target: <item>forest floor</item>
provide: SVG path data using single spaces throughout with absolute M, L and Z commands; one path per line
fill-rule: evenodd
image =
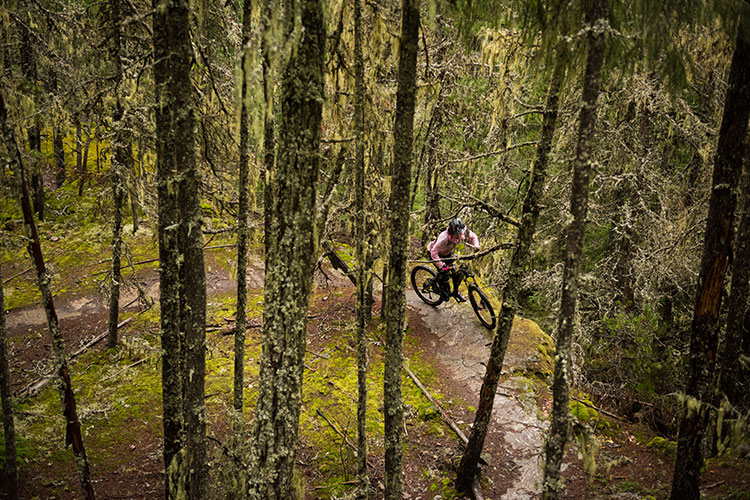
M 163 483 L 160 376 L 157 302 L 144 313 L 133 303 L 120 316 L 135 318 L 120 330 L 120 347 L 108 350 L 101 341 L 70 363 L 93 478 L 99 499 L 154 499 L 162 497 Z M 356 366 L 353 287 L 343 275 L 324 267 L 316 273 L 316 286 L 311 301 L 298 463 L 306 498 L 349 498 L 356 478 L 356 461 L 343 436 L 356 443 Z M 486 499 L 536 499 L 540 490 L 542 447 L 551 401 L 547 387 L 553 349 L 551 339 L 530 320 L 517 318 L 510 340 L 503 376 L 496 397 L 492 424 L 485 445 L 482 487 Z M 572 411 L 579 421 L 563 465 L 567 488 L 562 498 L 660 498 L 668 498 L 675 444 L 657 436 L 644 425 L 614 418 L 596 410 L 584 394 L 575 393 L 581 402 Z M 448 303 L 432 309 L 408 291 L 408 329 L 404 345 L 407 363 L 464 433 L 469 434 L 491 340 L 467 304 Z M 232 471 L 221 451 L 231 446 L 227 423 L 231 405 L 233 341 L 234 288 L 232 249 L 206 252 L 208 276 L 208 340 L 206 394 L 212 452 L 212 483 L 218 487 L 232 482 Z M 17 402 L 21 490 L 23 499 L 80 499 L 72 452 L 65 448 L 57 393 L 50 385 L 38 394 Z M 458 498 L 451 485 L 463 445 L 407 375 L 403 379 L 405 414 L 404 499 Z M 68 268 L 58 268 L 56 305 L 68 352 L 75 351 L 108 328 L 107 301 L 90 278 L 107 267 L 95 258 Z M 11 299 L 16 306 L 7 313 L 12 389 L 17 393 L 49 371 L 50 345 L 43 309 L 32 304 L 33 293 L 28 300 Z M 370 372 L 368 376 L 371 498 L 382 498 L 383 479 L 382 426 L 382 332 L 374 324 L 370 332 Z M 263 263 L 257 256 L 250 261 L 248 310 L 250 327 L 246 343 L 245 421 L 252 421 L 260 344 Z M 701 493 L 710 498 L 750 498 L 750 462 L 734 456 L 708 460 Z M 158 297 L 158 275 L 154 265 L 140 266 L 133 276 L 151 299 Z M 31 272 L 5 285 L 19 294 L 33 282 Z M 24 259 L 2 264 L 5 277 L 17 274 L 29 263 Z M 125 288 L 121 303 L 128 304 L 136 297 L 134 286 Z

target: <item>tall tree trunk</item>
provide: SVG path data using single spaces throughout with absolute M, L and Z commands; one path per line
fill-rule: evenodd
M 573 178 L 570 207 L 573 219 L 567 230 L 566 253 L 564 263 L 562 296 L 557 331 L 553 392 L 552 422 L 545 448 L 545 463 L 543 485 L 543 499 L 556 499 L 563 485 L 560 469 L 568 434 L 569 422 L 569 398 L 571 367 L 570 353 L 575 321 L 579 267 L 582 251 L 588 200 L 588 189 L 591 166 L 592 143 L 594 134 L 601 73 L 605 49 L 604 30 L 591 29 L 588 34 L 588 51 L 583 83 L 582 100 L 575 157 L 573 161 Z M 607 0 L 594 0 L 589 6 L 586 13 L 587 23 L 593 27 L 606 22 Z
M 323 99 L 325 34 L 322 0 L 303 0 L 286 4 L 289 9 L 287 33 L 291 31 L 295 19 L 302 24 L 302 35 L 290 55 L 282 76 L 278 158 L 274 170 L 266 172 L 266 189 L 271 191 L 265 198 L 271 202 L 266 207 L 266 276 L 264 293 L 263 336 L 258 399 L 253 430 L 250 472 L 248 476 L 249 498 L 277 500 L 290 498 L 300 412 L 303 366 L 306 343 L 307 310 L 315 260 L 317 236 L 309 229 L 314 227 L 316 211 L 316 188 L 320 159 L 319 149 Z
M 543 120 L 541 135 L 537 148 L 536 157 L 530 176 L 530 185 L 525 198 L 518 232 L 506 283 L 503 289 L 503 302 L 498 324 L 498 329 L 493 340 L 491 352 L 480 393 L 480 399 L 471 434 L 457 473 L 457 484 L 460 491 L 470 493 L 479 469 L 478 465 L 489 425 L 495 395 L 514 318 L 517 308 L 517 297 L 523 273 L 529 261 L 529 251 L 539 214 L 541 201 L 547 174 L 548 160 L 556 125 L 559 107 L 559 96 L 565 72 L 566 56 L 559 47 L 548 91 Z
M 83 196 L 83 192 L 88 171 L 87 163 L 88 163 L 89 150 L 92 138 L 90 127 L 87 131 L 86 140 L 82 147 L 79 168 L 79 182 L 78 195 L 79 197 Z M 79 134 L 78 138 L 80 143 L 81 138 Z
M 19 496 L 17 456 L 13 406 L 12 405 L 12 395 L 10 387 L 10 375 L 8 363 L 8 356 L 3 287 L 1 269 L 0 271 L 0 395 L 2 399 L 2 406 L 5 449 L 5 476 L 6 492 L 8 500 L 18 500 Z
M 712 396 L 718 342 L 719 316 L 726 266 L 732 243 L 734 210 L 736 205 L 736 194 L 733 188 L 737 185 L 742 167 L 742 157 L 750 113 L 750 37 L 746 34 L 750 29 L 743 17 L 739 26 L 736 45 L 730 68 L 727 90 L 714 167 L 701 266 L 691 330 L 689 371 L 686 387 L 686 408 L 679 429 L 677 452 L 670 499 L 699 499 L 700 471 L 703 461 L 701 444 L 708 419 L 708 402 Z
M 144 171 L 144 148 L 142 135 L 138 136 L 138 166 L 136 167 L 134 160 L 132 167 L 129 171 L 129 193 L 133 223 L 133 234 L 137 234 L 140 224 L 140 217 L 138 208 L 141 203 L 140 192 L 141 181 Z M 133 142 L 131 139 L 130 144 L 131 151 L 130 158 L 134 158 L 132 150 Z
M 272 17 L 272 3 L 276 0 L 263 0 L 261 19 L 263 35 L 261 39 L 261 50 L 264 98 L 264 111 L 263 162 L 264 208 L 264 234 L 269 234 L 270 226 L 269 218 L 272 201 L 272 190 L 269 185 L 270 179 L 273 174 L 275 162 L 274 102 L 275 76 L 271 62 L 270 36 Z M 267 258 L 269 248 L 268 241 L 266 238 L 265 251 Z
M 248 80 L 250 76 L 249 59 L 249 46 L 252 27 L 252 0 L 244 0 L 243 7 L 242 42 L 242 86 L 240 112 L 240 132 L 239 171 L 239 205 L 237 225 L 237 301 L 234 355 L 234 408 L 241 414 L 243 407 L 244 364 L 244 349 L 246 322 L 247 289 L 248 213 L 249 208 L 248 195 L 249 160 L 248 104 L 249 96 Z
M 739 375 L 740 355 L 742 351 L 743 322 L 747 308 L 747 299 L 750 292 L 750 197 L 750 172 L 746 166 L 740 191 L 743 195 L 744 201 L 736 237 L 731 272 L 731 280 L 726 330 L 723 340 L 720 344 L 718 353 L 719 369 L 718 383 L 719 389 L 726 397 L 733 406 L 739 406 L 743 399 L 739 389 Z
M 416 64 L 418 44 L 418 30 L 420 19 L 419 0 L 403 0 L 401 34 L 399 54 L 396 113 L 394 127 L 394 151 L 390 200 L 389 235 L 390 241 L 387 284 L 385 291 L 386 344 L 384 386 L 385 427 L 385 500 L 402 500 L 403 411 L 403 404 L 401 390 L 401 375 L 403 359 L 402 345 L 405 316 L 406 257 L 409 228 L 409 196 L 411 176 L 413 132 L 416 86 Z
M 113 199 L 113 211 L 112 262 L 109 310 L 108 347 L 113 349 L 117 344 L 117 329 L 119 314 L 119 305 L 121 273 L 122 231 L 122 209 L 125 184 L 124 175 L 130 152 L 128 147 L 129 141 L 123 120 L 124 112 L 120 96 L 120 85 L 122 78 L 122 54 L 121 31 L 122 14 L 120 0 L 110 0 L 109 7 L 110 11 L 111 37 L 110 57 L 114 73 L 112 77 L 115 85 L 116 101 L 113 113 L 114 145 L 110 170 Z
M 27 249 L 36 267 L 38 284 L 41 294 L 51 336 L 53 353 L 63 411 L 66 422 L 66 445 L 72 444 L 84 498 L 90 500 L 95 498 L 94 490 L 91 482 L 89 467 L 82 438 L 81 428 L 76 409 L 76 404 L 64 347 L 64 343 L 59 327 L 58 319 L 54 306 L 50 283 L 46 270 L 40 242 L 32 210 L 21 157 L 13 132 L 7 121 L 7 111 L 5 106 L 4 97 L 0 94 L 0 127 L 5 140 L 11 170 L 15 173 L 16 190 L 22 210 L 28 240 Z
M 182 360 L 184 351 L 180 325 L 179 296 L 180 284 L 178 260 L 179 256 L 178 235 L 179 218 L 176 194 L 177 183 L 175 160 L 176 148 L 170 113 L 174 108 L 169 87 L 171 64 L 169 15 L 165 0 L 153 0 L 154 16 L 153 30 L 157 170 L 160 300 L 161 339 L 162 347 L 162 393 L 164 446 L 163 453 L 166 472 L 165 483 L 165 499 L 170 500 L 185 492 L 184 459 L 181 453 L 184 441 Z
M 44 194 L 41 153 L 41 127 L 38 119 L 35 118 L 28 129 L 30 151 L 32 152 L 33 156 L 31 179 L 31 185 L 33 209 L 40 221 L 44 221 Z
M 66 179 L 66 173 L 65 156 L 62 127 L 57 122 L 53 126 L 53 148 L 54 152 L 56 169 L 55 174 L 55 184 L 57 188 L 61 188 Z
M 205 362 L 206 282 L 203 249 L 202 215 L 200 195 L 200 179 L 195 156 L 195 121 L 191 70 L 194 58 L 190 33 L 190 0 L 173 0 L 169 8 L 168 29 L 170 34 L 171 68 L 168 89 L 173 107 L 172 121 L 175 145 L 175 168 L 178 180 L 177 197 L 180 227 L 178 231 L 179 247 L 182 258 L 182 287 L 180 291 L 180 307 L 182 324 L 184 328 L 183 360 L 183 401 L 187 489 L 187 499 L 200 500 L 207 498 L 208 482 L 208 469 L 205 397 Z
M 29 148 L 34 158 L 31 167 L 31 191 L 34 212 L 38 215 L 40 221 L 44 221 L 44 198 L 41 171 L 41 135 L 39 119 L 35 117 L 31 119 L 27 128 L 28 134 Z M 32 41 L 32 34 L 26 22 L 19 23 L 21 34 L 21 51 L 20 58 L 23 75 L 33 92 L 36 92 L 36 87 L 38 80 L 37 64 L 34 47 Z M 32 101 L 37 101 L 32 94 Z
M 356 221 L 357 297 L 357 363 L 358 385 L 357 424 L 358 447 L 358 472 L 359 484 L 356 498 L 363 500 L 367 498 L 368 485 L 367 462 L 367 431 L 366 422 L 367 388 L 366 380 L 367 368 L 367 338 L 365 330 L 368 318 L 366 290 L 369 271 L 366 266 L 367 258 L 367 219 L 365 209 L 365 195 L 364 126 L 364 69 L 362 39 L 362 13 L 361 0 L 354 0 L 354 51 L 355 67 L 354 122 L 355 144 L 355 193 Z
M 82 125 L 80 117 L 80 112 L 76 112 L 73 116 L 74 125 L 76 130 L 75 135 L 76 141 L 75 145 L 76 161 L 76 172 L 79 182 L 78 197 L 82 196 L 84 178 L 86 173 L 83 170 L 83 154 L 82 131 Z

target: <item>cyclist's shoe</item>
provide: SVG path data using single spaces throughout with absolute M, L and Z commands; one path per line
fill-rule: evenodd
M 453 295 L 457 302 L 461 303 L 466 302 L 466 300 L 459 292 L 455 292 Z
M 451 296 L 451 294 L 447 292 L 443 291 L 441 291 L 440 294 L 443 301 L 446 302 L 450 300 Z

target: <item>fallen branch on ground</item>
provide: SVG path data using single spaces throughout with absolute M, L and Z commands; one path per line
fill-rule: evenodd
M 131 267 L 157 262 L 159 259 L 159 257 L 137 262 L 120 267 L 121 270 Z M 236 244 L 226 244 L 222 245 L 219 245 L 207 247 L 204 247 L 203 250 L 210 250 L 214 249 L 227 248 L 236 246 Z M 112 270 L 106 270 L 100 271 L 92 274 L 92 276 L 96 276 L 110 272 Z M 100 261 L 100 263 L 111 261 L 111 259 L 105 259 L 104 261 Z
M 626 421 L 628 420 L 613 413 L 609 412 L 594 405 L 588 402 L 573 396 L 571 396 L 571 400 L 572 399 L 586 406 L 606 415 L 617 419 L 621 421 Z
M 136 366 L 146 361 L 146 358 L 143 358 L 125 367 L 117 373 L 115 374 L 102 379 L 102 382 L 118 377 L 120 375 L 128 369 Z
M 20 390 L 16 394 L 16 398 L 23 398 L 33 396 L 43 389 L 53 378 L 52 369 L 50 369 L 46 374 L 32 382 L 28 385 Z M 68 362 L 69 362 L 108 336 L 109 332 L 108 331 L 99 335 L 75 352 L 68 356 Z M 118 329 L 128 324 L 148 309 L 147 309 L 131 317 L 124 320 L 117 325 Z
M 336 424 L 332 421 L 318 408 L 317 414 L 325 420 L 334 431 L 342 437 L 347 445 L 354 450 L 355 454 L 358 454 L 358 448 L 352 444 L 344 433 L 338 428 Z M 366 460 L 368 466 L 374 469 L 374 465 L 368 460 Z

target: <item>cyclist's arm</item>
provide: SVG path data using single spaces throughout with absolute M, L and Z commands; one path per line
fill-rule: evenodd
M 466 238 L 464 242 L 465 245 L 475 250 L 479 250 L 480 246 L 477 235 L 472 231 L 468 229 Z

